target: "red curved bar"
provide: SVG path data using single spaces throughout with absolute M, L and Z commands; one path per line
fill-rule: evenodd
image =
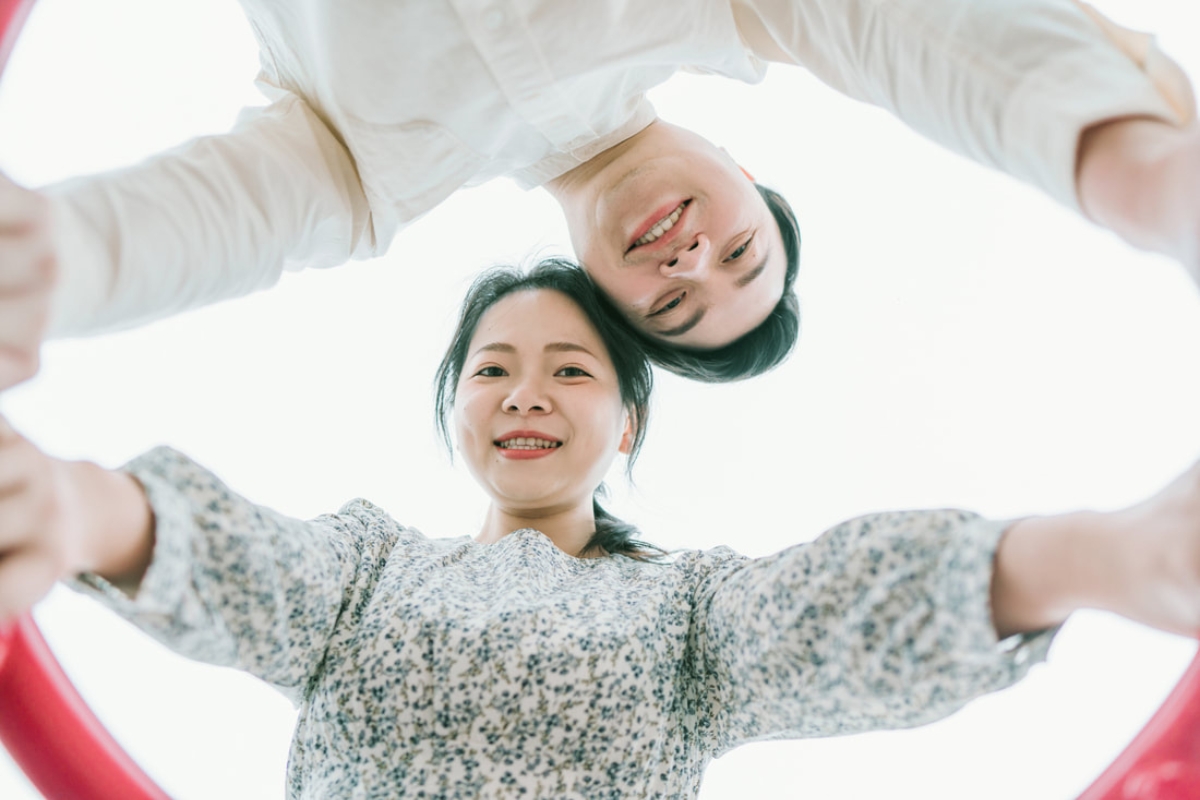
M 33 0 L 0 0 L 0 75 L 2 75 L 4 67 L 13 48 L 23 25 L 33 4 Z
M 86 705 L 56 661 L 29 613 L 0 632 L 0 741 L 36 788 L 48 798 L 100 800 L 169 800 L 169 796 L 158 787 L 120 747 Z
M 0 741 L 37 789 L 53 800 L 171 800 L 116 743 L 86 705 L 59 666 L 29 613 L 13 624 L 0 627 Z M 1200 797 L 1200 657 L 1199 653 L 1166 701 L 1128 747 L 1078 800 L 1194 800 Z M 10 54 L 34 0 L 0 0 L 0 76 Z
M 1176 686 L 1160 708 L 1142 730 L 1101 776 L 1080 796 L 1079 800 L 1194 800 L 1200 797 L 1200 653 L 1198 653 Z

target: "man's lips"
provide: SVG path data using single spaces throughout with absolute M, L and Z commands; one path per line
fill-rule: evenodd
M 686 199 L 660 207 L 639 226 L 628 241 L 627 253 L 636 249 L 652 247 L 668 240 L 677 235 L 692 204 Z M 653 229 L 658 224 L 668 217 L 681 205 L 685 204 L 683 211 L 671 229 L 665 232 L 654 241 L 643 245 L 638 245 L 637 242 Z

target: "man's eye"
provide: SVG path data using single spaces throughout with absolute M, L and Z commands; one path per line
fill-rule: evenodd
M 752 235 L 744 244 L 731 253 L 727 260 L 731 261 L 736 260 L 743 256 L 749 248 L 754 238 Z
M 681 294 L 681 295 L 673 299 L 653 314 L 653 316 L 658 316 L 666 313 L 680 305 L 685 295 L 686 294 Z
M 506 374 L 502 368 L 497 366 L 488 366 L 479 370 L 476 374 L 476 376 L 487 377 L 501 377 Z
M 557 376 L 564 377 L 591 377 L 589 373 L 579 367 L 573 366 L 569 366 L 561 369 L 556 373 Z

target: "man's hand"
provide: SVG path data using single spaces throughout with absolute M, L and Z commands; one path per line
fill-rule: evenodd
M 1195 281 L 1200 285 L 1200 126 L 1194 123 L 1185 129 L 1149 119 L 1125 119 L 1102 124 L 1088 130 L 1081 140 L 1078 179 L 1080 200 L 1087 215 L 1094 221 L 1109 228 L 1137 247 L 1166 254 L 1183 263 Z
M 51 296 L 57 270 L 57 265 L 51 235 L 49 205 L 40 194 L 21 188 L 0 174 L 0 391 L 34 376 L 39 366 L 39 351 L 48 321 Z

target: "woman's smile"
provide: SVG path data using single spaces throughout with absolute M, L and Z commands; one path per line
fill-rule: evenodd
M 515 460 L 524 460 L 541 458 L 554 453 L 565 444 L 559 439 L 537 431 L 519 430 L 504 434 L 494 442 L 502 457 Z

